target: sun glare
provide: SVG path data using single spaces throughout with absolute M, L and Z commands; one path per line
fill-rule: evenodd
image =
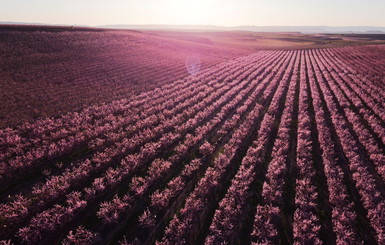
M 193 0 L 195 1 L 187 0 L 169 0 L 167 1 L 170 12 L 168 17 L 172 22 L 182 24 L 203 24 L 207 23 L 212 19 L 212 15 L 214 11 L 218 6 L 214 6 L 219 2 L 216 0 Z

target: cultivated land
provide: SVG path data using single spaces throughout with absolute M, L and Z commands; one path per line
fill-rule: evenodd
M 140 244 L 238 244 L 264 243 L 273 244 L 385 244 L 385 49 L 378 36 L 358 37 L 365 40 L 356 41 L 357 35 L 323 35 L 309 36 L 300 34 L 222 33 L 108 31 L 91 29 L 4 27 L 0 47 L 5 53 L 2 84 L 9 92 L 1 91 L 4 105 L 1 110 L 13 114 L 2 121 L 3 125 L 22 124 L 0 130 L 0 241 L 18 244 Z M 34 120 L 30 117 L 13 118 L 28 111 L 21 103 L 51 115 L 57 117 Z M 53 97 L 41 98 L 51 111 L 33 100 L 46 93 Z M 163 64 L 156 73 L 147 74 L 158 64 Z M 68 101 L 66 107 L 60 107 L 58 100 Z M 59 87 L 49 87 L 56 81 L 61 81 Z M 267 49 L 267 40 L 271 40 L 272 48 Z M 252 42 L 250 35 L 260 36 Z M 76 80 L 65 80 L 66 74 Z

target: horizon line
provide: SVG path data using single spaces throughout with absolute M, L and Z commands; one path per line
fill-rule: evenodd
M 129 23 L 103 24 L 96 25 L 78 24 L 69 24 L 57 23 L 35 22 L 12 21 L 4 21 L 0 20 L 0 24 L 7 24 L 11 25 L 15 24 L 26 25 L 43 25 L 56 26 L 54 25 L 61 26 L 67 26 L 72 27 L 70 26 L 92 27 L 115 26 L 192 26 L 196 26 L 219 27 L 229 28 L 244 27 L 362 27 L 381 28 L 385 28 L 385 26 L 367 25 L 310 25 L 259 25 L 251 24 L 239 25 L 229 26 L 225 25 L 205 24 L 150 24 L 133 24 Z

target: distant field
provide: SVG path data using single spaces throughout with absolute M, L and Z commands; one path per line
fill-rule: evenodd
M 266 49 L 284 49 L 282 50 L 293 49 L 323 48 L 377 44 L 385 44 L 385 34 L 313 34 L 315 35 L 296 33 L 274 33 L 252 32 L 241 31 L 221 32 L 194 32 L 188 31 L 184 32 L 178 31 L 143 31 L 146 33 L 152 34 L 156 36 L 162 36 L 172 38 L 179 40 L 188 40 L 192 42 L 196 42 L 215 45 L 244 48 L 255 50 Z
M 87 105 L 111 101 L 116 99 L 127 98 L 139 92 L 148 90 L 163 84 L 171 82 L 189 75 L 187 65 L 195 69 L 203 69 L 230 59 L 250 54 L 251 50 L 240 47 L 213 46 L 199 43 L 154 36 L 135 31 L 114 31 L 85 28 L 43 27 L 26 27 L 0 26 L 0 101 L 2 105 L 0 109 L 0 128 L 14 125 L 27 121 L 48 116 L 55 116 L 70 111 L 78 110 Z

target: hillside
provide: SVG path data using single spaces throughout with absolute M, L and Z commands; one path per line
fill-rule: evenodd
M 23 26 L 0 26 L 0 49 L 2 53 L 0 57 L 0 101 L 2 105 L 0 112 L 0 127 L 16 125 L 22 122 L 49 116 L 56 116 L 67 112 L 81 109 L 86 105 L 107 102 L 117 99 L 126 98 L 132 95 L 187 76 L 191 67 L 195 69 L 203 69 L 230 59 L 250 54 L 252 50 L 242 47 L 232 47 L 179 40 L 145 34 L 137 31 L 114 31 L 86 28 Z

